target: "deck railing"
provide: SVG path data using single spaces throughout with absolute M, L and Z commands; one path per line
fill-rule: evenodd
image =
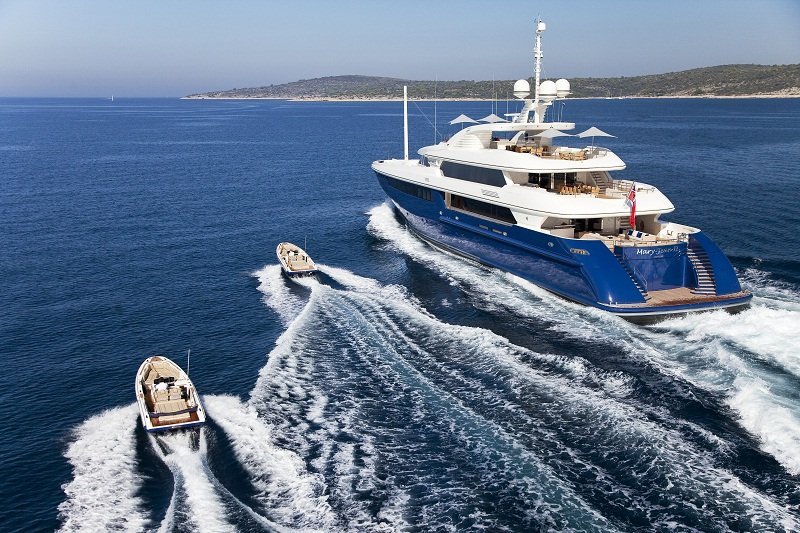
M 642 192 L 646 193 L 654 191 L 656 187 L 649 186 L 645 186 L 633 180 L 611 180 L 607 188 L 612 190 L 625 192 L 626 193 L 630 190 L 634 183 L 636 183 L 636 192 Z

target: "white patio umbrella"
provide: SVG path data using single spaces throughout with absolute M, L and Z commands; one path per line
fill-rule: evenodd
M 493 123 L 504 122 L 508 122 L 507 120 L 500 117 L 495 114 L 491 114 L 487 116 L 480 119 L 479 118 L 479 122 Z
M 554 128 L 550 128 L 543 131 L 533 136 L 544 139 L 551 139 L 556 137 L 567 136 L 574 136 L 571 134 L 565 133 L 561 131 Z
M 586 130 L 576 135 L 580 138 L 592 137 L 591 145 L 593 149 L 594 141 L 594 137 L 598 136 L 603 137 L 609 137 L 616 138 L 616 136 L 610 134 L 603 131 L 596 127 L 592 126 Z
M 457 117 L 449 122 L 450 125 L 458 124 L 462 124 L 462 130 L 463 128 L 463 124 L 466 123 L 473 123 L 477 124 L 478 122 L 475 120 L 463 114 L 462 114 Z

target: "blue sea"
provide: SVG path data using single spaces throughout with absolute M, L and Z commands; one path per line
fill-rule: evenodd
M 115 99 L 0 99 L 0 399 L 0 531 L 664 531 L 787 531 L 800 529 L 800 144 L 800 99 L 737 100 L 673 99 L 567 101 L 558 111 L 581 130 L 594 124 L 617 137 L 597 140 L 629 163 L 620 177 L 657 185 L 677 207 L 668 219 L 703 228 L 731 258 L 744 285 L 755 294 L 751 308 L 735 316 L 718 311 L 641 326 L 563 301 L 516 277 L 441 253 L 415 238 L 393 214 L 369 167 L 372 160 L 402 156 L 402 103 L 395 102 L 200 101 Z M 134 401 L 134 375 L 143 358 L 160 353 L 183 365 L 191 348 L 191 376 L 203 396 L 211 423 L 200 432 L 154 437 L 143 432 Z M 410 104 L 412 151 L 455 129 L 445 123 L 462 112 L 477 118 L 505 110 L 506 102 L 447 102 Z M 273 250 L 285 239 L 305 246 L 323 270 L 318 279 L 292 283 L 282 278 Z

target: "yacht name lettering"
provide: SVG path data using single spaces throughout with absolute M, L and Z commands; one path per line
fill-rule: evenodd
M 643 248 L 636 248 L 636 255 L 647 256 L 654 256 L 663 255 L 671 253 L 677 253 L 682 249 L 678 246 L 671 246 L 669 247 Z

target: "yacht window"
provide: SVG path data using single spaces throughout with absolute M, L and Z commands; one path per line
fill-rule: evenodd
M 427 157 L 423 155 L 420 159 L 420 164 L 424 166 L 429 167 L 430 165 L 430 163 Z
M 577 173 L 573 172 L 567 173 L 529 173 L 529 182 L 534 184 L 538 183 L 539 187 L 549 190 L 558 190 L 565 186 L 575 186 L 577 182 Z
M 392 187 L 402 192 L 428 201 L 432 201 L 432 190 L 425 187 L 422 187 L 415 184 L 389 177 L 385 177 L 388 184 Z
M 506 183 L 502 171 L 496 169 L 492 169 L 444 161 L 441 163 L 440 168 L 445 176 L 462 180 L 500 187 L 503 187 Z
M 450 207 L 458 209 L 486 217 L 512 224 L 517 223 L 511 210 L 505 207 L 481 201 L 452 194 L 450 198 Z

